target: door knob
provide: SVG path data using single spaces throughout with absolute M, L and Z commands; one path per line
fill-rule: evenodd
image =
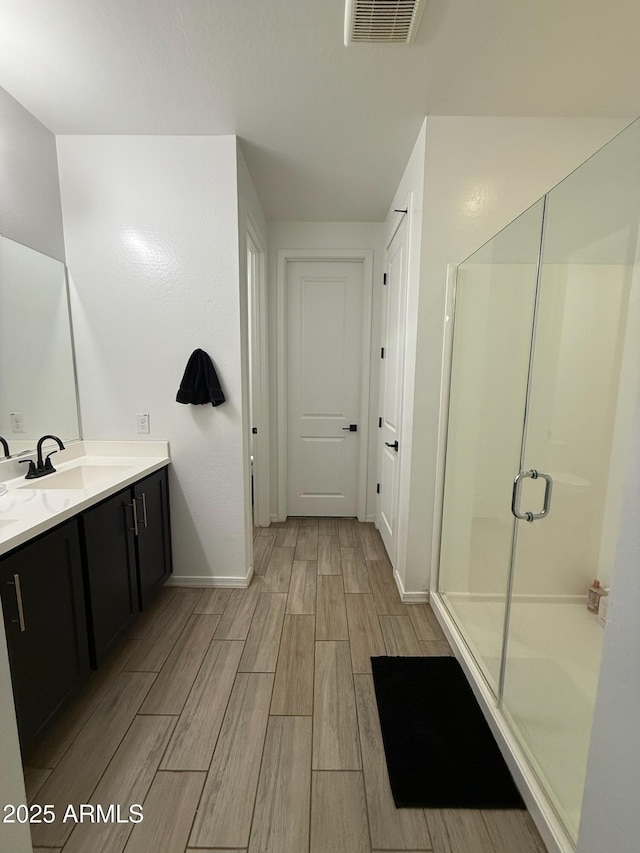
M 343 427 L 342 429 L 346 431 L 355 432 L 357 432 L 358 426 L 357 428 L 357 424 L 351 424 L 347 427 Z
M 392 443 L 386 442 L 385 441 L 385 446 L 393 448 L 398 453 L 399 445 L 397 440 Z

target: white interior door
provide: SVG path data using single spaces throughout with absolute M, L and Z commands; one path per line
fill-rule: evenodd
M 292 261 L 287 265 L 286 294 L 287 301 L 288 433 L 288 515 L 351 517 L 356 515 L 361 431 L 359 422 L 361 397 L 362 349 L 363 264 L 359 261 Z
M 377 523 L 390 560 L 395 566 L 399 487 L 399 458 L 401 453 L 400 438 L 403 384 L 405 312 L 407 269 L 406 216 L 402 220 L 387 250 L 386 269 L 386 283 L 384 287 L 382 310 L 382 342 L 380 378 L 380 417 L 378 464 L 378 475 L 379 491 L 377 511 Z

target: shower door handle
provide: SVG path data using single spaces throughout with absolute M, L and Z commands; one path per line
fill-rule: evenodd
M 518 519 L 531 522 L 534 520 L 532 512 L 521 513 L 519 509 L 520 497 L 522 481 L 525 478 L 531 477 L 533 471 L 528 471 L 526 472 L 521 472 L 515 477 L 513 485 L 511 510 L 513 515 Z
M 543 502 L 543 508 L 541 512 L 533 514 L 533 520 L 540 519 L 546 517 L 550 511 L 553 482 L 552 478 L 550 474 L 533 469 L 536 475 L 533 479 L 542 478 L 545 480 L 545 490 Z
M 532 469 L 530 470 L 521 472 L 515 477 L 513 486 L 511 510 L 513 515 L 520 520 L 525 520 L 529 522 L 546 517 L 550 511 L 553 481 L 550 474 Z M 542 478 L 545 480 L 545 490 L 543 502 L 543 508 L 541 512 L 533 513 L 529 511 L 522 513 L 519 508 L 521 488 L 522 480 L 527 478 L 535 479 Z

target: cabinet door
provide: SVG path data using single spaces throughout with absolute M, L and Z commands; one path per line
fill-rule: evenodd
M 134 496 L 137 504 L 139 534 L 137 540 L 140 599 L 140 608 L 144 611 L 158 590 L 166 581 L 172 570 L 168 484 L 167 469 L 164 468 L 134 485 Z
M 73 520 L 3 558 L 0 562 L 0 585 L 18 727 L 23 750 L 29 746 L 51 716 L 77 688 L 89 672 L 89 661 L 80 546 L 77 521 Z
M 138 599 L 133 532 L 133 511 L 131 489 L 126 489 L 85 512 L 81 518 L 86 554 L 86 577 L 88 593 L 90 641 L 92 664 L 95 668 L 102 663 L 111 647 L 132 622 L 138 610 Z

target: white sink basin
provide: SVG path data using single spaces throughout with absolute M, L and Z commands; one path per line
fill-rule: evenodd
M 111 479 L 116 480 L 124 478 L 133 469 L 126 466 L 119 466 L 79 465 L 79 466 L 47 475 L 39 479 L 27 480 L 20 488 L 43 490 L 61 489 L 66 490 L 80 490 L 91 489 L 102 484 Z

